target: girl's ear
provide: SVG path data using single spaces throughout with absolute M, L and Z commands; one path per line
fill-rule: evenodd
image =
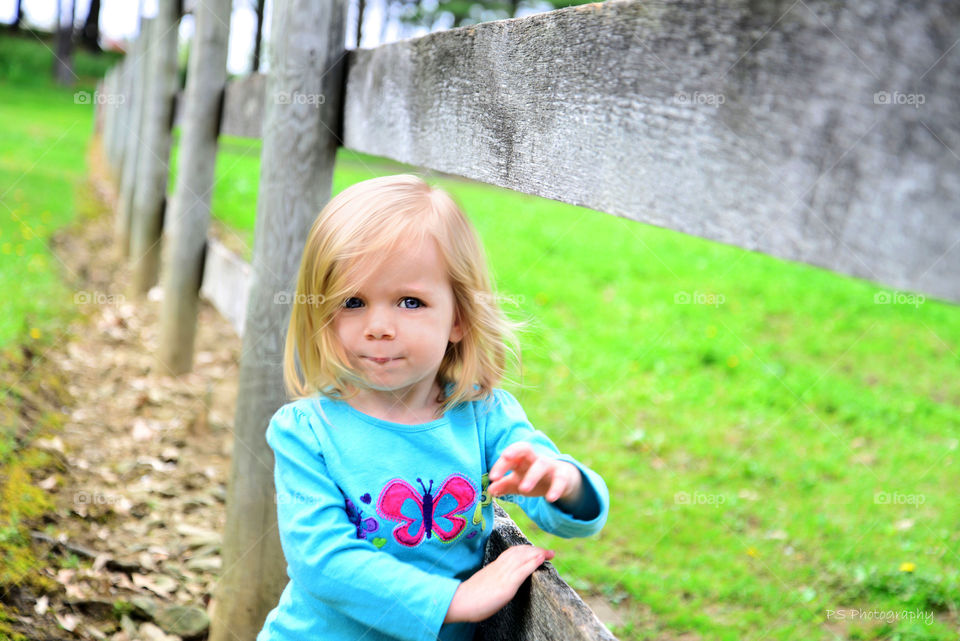
M 456 343 L 461 341 L 464 336 L 464 332 L 459 306 L 455 306 L 455 315 L 449 338 L 449 343 Z

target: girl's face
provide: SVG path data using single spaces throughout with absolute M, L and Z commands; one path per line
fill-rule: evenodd
M 454 296 L 439 249 L 434 239 L 428 237 L 418 246 L 403 245 L 380 261 L 366 281 L 359 284 L 359 292 L 345 300 L 333 319 L 333 327 L 350 360 L 351 367 L 364 381 L 360 388 L 361 402 L 381 402 L 391 408 L 400 401 L 413 411 L 421 409 L 423 403 L 433 400 L 435 378 L 448 344 L 462 340 L 463 333 L 455 312 Z

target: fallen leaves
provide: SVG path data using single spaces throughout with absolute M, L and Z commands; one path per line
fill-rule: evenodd
M 73 397 L 73 405 L 63 408 L 63 433 L 33 442 L 61 465 L 36 481 L 39 487 L 53 495 L 57 508 L 45 530 L 31 533 L 36 546 L 46 546 L 51 566 L 43 572 L 59 587 L 45 594 L 22 593 L 18 630 L 29 638 L 65 637 L 117 641 L 190 639 L 205 635 L 209 622 L 206 611 L 222 568 L 220 555 L 234 411 L 240 342 L 229 325 L 209 304 L 201 303 L 194 372 L 174 377 L 155 356 L 159 341 L 158 302 L 128 300 L 115 292 L 126 291 L 127 274 L 113 248 L 111 219 L 105 216 L 56 237 L 57 253 L 73 273 L 89 277 L 75 287 L 92 293 L 83 309 L 88 315 L 87 325 L 75 328 L 72 340 L 49 351 L 48 359 L 71 379 L 66 389 Z

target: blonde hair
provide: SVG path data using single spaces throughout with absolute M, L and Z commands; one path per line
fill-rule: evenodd
M 413 238 L 416 242 L 431 236 L 439 246 L 453 291 L 455 311 L 464 333 L 462 340 L 448 345 L 436 378 L 441 390 L 439 415 L 464 401 L 487 399 L 504 376 L 508 354 L 521 366 L 519 343 L 516 332 L 526 324 L 506 318 L 492 289 L 482 245 L 468 219 L 445 191 L 430 186 L 416 176 L 404 174 L 370 179 L 350 186 L 331 200 L 320 213 L 309 232 L 301 262 L 285 344 L 284 383 L 293 398 L 304 398 L 318 392 L 332 399 L 346 399 L 346 382 L 358 380 L 334 331 L 332 321 L 345 299 L 357 291 L 357 285 L 372 271 L 377 257 L 387 255 L 403 239 Z M 447 383 L 455 385 L 446 395 Z

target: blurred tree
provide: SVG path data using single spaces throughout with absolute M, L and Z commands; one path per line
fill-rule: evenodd
M 257 23 L 252 64 L 252 72 L 258 72 L 260 68 L 261 46 L 265 5 L 265 0 L 254 0 L 255 10 L 257 19 Z
M 54 63 L 54 75 L 58 84 L 71 86 L 76 76 L 73 70 L 73 42 L 75 11 L 75 4 L 73 0 L 67 0 L 69 11 L 64 11 L 63 0 L 57 0 L 57 26 L 56 53 Z
M 365 10 L 365 0 L 358 0 L 358 12 L 356 28 L 356 47 L 359 48 L 360 46 L 362 35 L 362 26 Z
M 101 0 L 91 0 L 89 9 L 85 23 L 79 35 L 81 44 L 87 49 L 93 52 L 100 52 L 99 39 L 99 20 L 101 4 Z
M 22 0 L 17 0 L 15 8 L 15 13 L 14 20 L 10 28 L 15 31 L 19 30 L 22 17 Z

